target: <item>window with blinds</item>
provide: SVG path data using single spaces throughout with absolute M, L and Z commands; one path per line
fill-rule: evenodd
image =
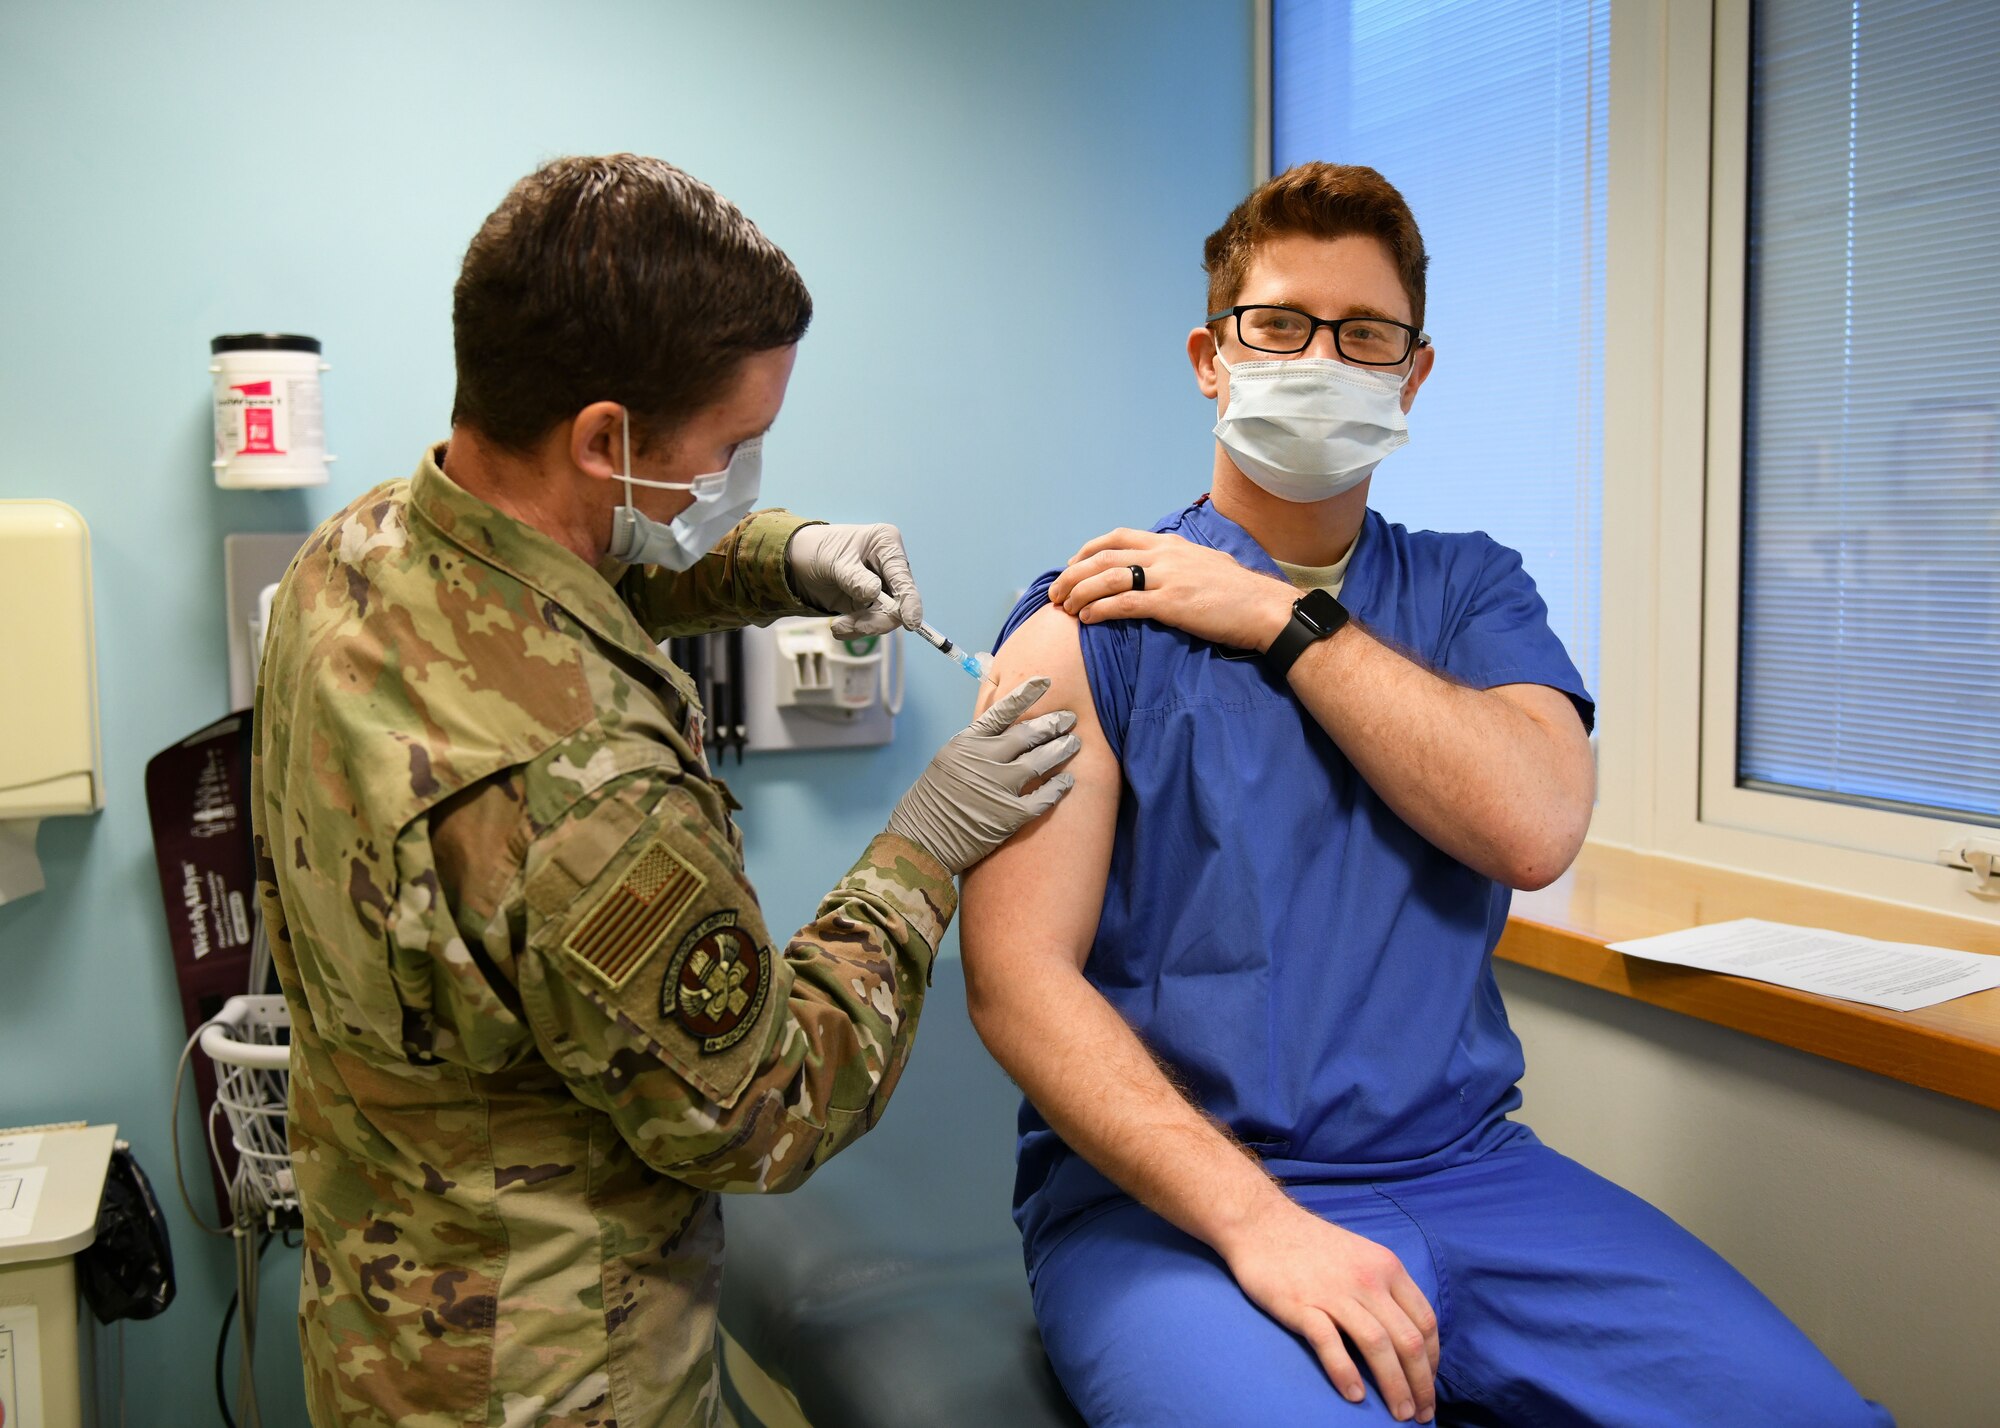
M 1370 504 L 1411 528 L 1481 529 L 1520 551 L 1550 608 L 1552 624 L 1594 690 L 1598 648 L 1606 119 L 1609 6 L 1606 0 L 1272 0 L 1270 116 L 1274 170 L 1310 159 L 1365 164 L 1380 170 L 1409 200 L 1431 255 L 1425 324 L 1437 348 L 1437 365 L 1411 413 L 1411 441 L 1376 472 Z
M 1961 820 L 2000 822 L 2000 27 L 1986 3 L 1907 0 L 1766 0 L 1753 6 L 1738 765 L 1739 785 Z

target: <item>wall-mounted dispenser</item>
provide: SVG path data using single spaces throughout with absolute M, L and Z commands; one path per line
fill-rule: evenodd
M 0 650 L 0 672 L 10 691 L 0 702 L 0 903 L 40 890 L 44 884 L 34 845 L 41 818 L 96 812 L 103 802 L 88 528 L 79 512 L 58 500 L 0 500 Z
M 283 489 L 326 485 L 331 457 L 326 454 L 320 376 L 327 369 L 318 339 L 298 334 L 252 333 L 217 336 L 211 343 L 215 447 L 212 464 L 217 485 L 226 489 Z

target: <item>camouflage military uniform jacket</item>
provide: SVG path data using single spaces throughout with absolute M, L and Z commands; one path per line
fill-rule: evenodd
M 956 905 L 950 876 L 925 850 L 880 836 L 783 950 L 774 950 L 743 868 L 728 792 L 710 774 L 692 725 L 693 690 L 655 641 L 800 612 L 782 557 L 799 520 L 776 511 L 753 515 L 693 571 L 629 570 L 616 587 L 560 545 L 468 494 L 443 475 L 438 447 L 410 480 L 378 487 L 319 528 L 292 567 L 274 608 L 257 701 L 255 796 L 264 905 L 294 1029 L 289 1135 L 305 1220 L 301 1326 L 310 1413 L 319 1425 L 651 1428 L 712 1422 L 717 1410 L 713 1343 L 724 1237 L 716 1192 L 784 1191 L 875 1122 L 905 1062 L 937 944 Z

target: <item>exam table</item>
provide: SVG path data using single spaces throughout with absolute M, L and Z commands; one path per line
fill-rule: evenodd
M 986 1052 L 968 1020 L 961 964 L 939 960 L 910 1061 L 879 1126 L 790 1195 L 726 1197 L 727 1259 L 722 1300 L 724 1401 L 744 1428 L 946 1428 L 952 1425 L 993 1425 L 997 1428 L 1082 1428 L 1045 1360 L 1031 1310 L 1019 1238 L 1010 1216 L 1018 1093 Z

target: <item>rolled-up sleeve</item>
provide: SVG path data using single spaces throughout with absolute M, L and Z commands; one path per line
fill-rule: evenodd
M 1564 646 L 1549 624 L 1547 608 L 1517 551 L 1483 538 L 1483 557 L 1463 609 L 1434 664 L 1446 676 L 1477 690 L 1509 684 L 1542 684 L 1570 696 L 1587 730 L 1594 727 L 1595 703 Z

